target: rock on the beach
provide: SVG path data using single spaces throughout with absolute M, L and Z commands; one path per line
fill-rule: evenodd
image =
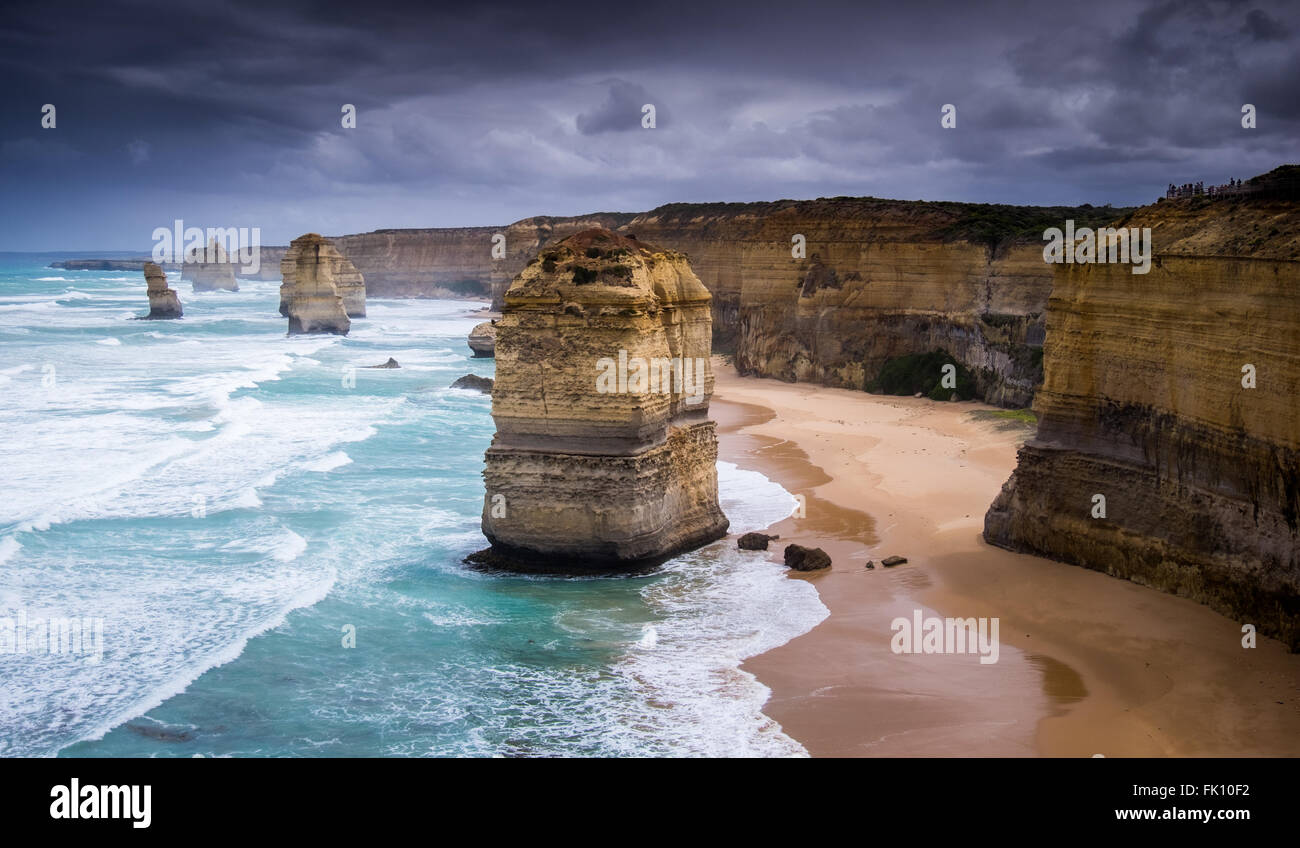
M 449 387 L 452 388 L 472 390 L 476 390 L 491 395 L 494 384 L 494 379 L 471 374 L 467 374 L 454 381 Z
M 767 550 L 769 542 L 773 540 L 779 539 L 779 535 L 771 535 L 755 532 L 748 532 L 739 537 L 737 541 L 738 548 L 742 550 Z
M 295 287 L 299 264 L 299 254 L 306 246 L 314 249 L 318 255 L 316 261 L 319 266 L 328 266 L 328 273 L 337 293 L 343 300 L 344 310 L 349 318 L 366 317 L 366 287 L 364 277 L 347 257 L 339 251 L 333 241 L 316 234 L 307 234 L 293 241 L 281 260 L 280 314 L 288 317 L 288 300 Z
M 886 567 L 891 567 L 909 562 L 905 557 L 894 555 L 896 556 L 890 556 L 882 559 L 881 564 Z
M 865 569 L 874 570 L 875 566 L 874 561 L 868 560 L 865 565 Z
M 206 248 L 194 247 L 186 252 L 182 266 L 182 279 L 192 280 L 193 291 L 197 292 L 222 290 L 231 291 L 239 291 L 234 270 L 234 265 L 220 243 L 214 237 Z
M 289 334 L 328 333 L 346 335 L 350 328 L 350 320 L 345 309 L 344 302 L 335 285 L 335 274 L 339 267 L 339 254 L 328 241 L 316 233 L 308 233 L 294 240 L 282 263 L 282 276 L 290 288 L 281 287 L 283 309 L 289 320 Z
M 170 319 L 182 317 L 182 308 L 177 292 L 167 286 L 166 274 L 158 264 L 147 262 L 142 266 L 147 286 L 147 293 L 150 309 L 147 319 Z
M 518 275 L 506 293 L 502 317 L 497 321 L 496 380 L 491 400 L 496 432 L 486 456 L 482 531 L 496 550 L 518 558 L 523 569 L 563 563 L 575 570 L 625 570 L 723 537 L 729 524 L 718 503 L 716 427 L 707 412 L 712 391 L 710 294 L 683 256 L 606 230 L 591 228 L 547 249 Z M 575 315 L 565 304 L 579 304 L 586 316 Z
M 477 324 L 471 331 L 468 337 L 468 344 L 476 358 L 494 358 L 497 331 L 495 320 Z
M 820 548 L 809 548 L 794 544 L 789 544 L 784 551 L 784 561 L 786 566 L 798 571 L 809 571 L 818 570 L 830 567 L 832 563 L 828 554 Z

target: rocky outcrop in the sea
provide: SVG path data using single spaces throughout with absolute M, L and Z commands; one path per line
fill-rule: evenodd
M 170 319 L 182 317 L 182 306 L 176 291 L 168 287 L 166 275 L 160 266 L 152 262 L 144 262 L 143 271 L 146 282 L 150 311 L 146 318 L 151 319 Z
M 300 266 L 299 255 L 305 249 L 313 251 L 315 256 L 314 264 L 319 268 L 323 267 L 339 296 L 343 298 L 344 309 L 349 318 L 366 317 L 366 286 L 364 277 L 347 257 L 342 254 L 331 240 L 317 234 L 311 233 L 294 240 L 284 254 L 281 263 L 280 314 L 287 317 L 289 300 L 296 287 L 296 273 Z
M 486 455 L 483 530 L 497 559 L 510 558 L 521 568 L 576 569 L 640 564 L 721 538 L 729 524 L 718 504 L 715 431 L 707 412 L 711 391 L 709 295 L 683 256 L 603 229 L 577 233 L 542 254 L 522 271 L 506 293 L 503 314 L 497 323 L 496 376 L 491 410 L 498 430 Z
M 182 269 L 182 279 L 191 280 L 195 292 L 222 290 L 229 291 L 239 291 L 234 269 L 234 265 L 225 250 L 216 239 L 212 239 L 206 248 L 195 247 L 186 252 Z
M 494 386 L 494 379 L 471 374 L 467 374 L 457 379 L 449 386 L 453 388 L 477 391 L 487 394 L 491 394 Z
M 350 328 L 350 321 L 344 305 L 344 301 L 335 284 L 335 276 L 340 266 L 338 251 L 325 239 L 318 234 L 308 233 L 294 240 L 282 261 L 282 279 L 293 282 L 288 290 L 281 289 L 282 313 L 288 316 L 288 333 L 293 334 L 328 333 L 346 335 Z
M 468 345 L 476 358 L 494 358 L 496 335 L 495 320 L 478 324 L 471 331 L 468 337 Z
M 1134 276 L 1127 265 L 1060 265 L 1048 310 L 1044 384 L 1035 401 L 1040 427 L 1020 451 L 1017 469 L 985 516 L 985 539 L 995 544 L 1078 564 L 1189 597 L 1300 650 L 1300 346 L 1300 202 L 1261 198 L 1204 202 L 1192 197 L 1143 208 L 1124 223 L 1152 228 L 1156 255 L 1148 275 Z

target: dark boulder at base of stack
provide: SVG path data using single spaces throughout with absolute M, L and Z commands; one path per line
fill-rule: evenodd
M 182 307 L 177 292 L 167 286 L 166 274 L 157 263 L 145 262 L 143 268 L 147 289 L 150 311 L 144 319 L 173 319 L 182 317 Z
M 779 535 L 771 535 L 755 532 L 750 532 L 744 534 L 738 538 L 737 543 L 738 549 L 747 550 L 763 551 L 767 550 L 770 541 L 779 539 Z
M 789 544 L 784 551 L 784 561 L 786 566 L 798 571 L 811 571 L 829 568 L 832 564 L 830 557 L 821 548 L 809 548 L 794 544 Z

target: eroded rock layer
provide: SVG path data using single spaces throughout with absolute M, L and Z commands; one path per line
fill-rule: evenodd
M 281 286 L 281 310 L 288 318 L 289 334 L 329 333 L 346 335 L 351 326 L 343 298 L 338 291 L 336 280 L 344 261 L 332 244 L 319 234 L 310 233 L 293 240 L 282 262 L 282 278 L 287 282 Z
M 145 262 L 143 267 L 150 309 L 147 319 L 169 319 L 182 317 L 182 306 L 176 291 L 168 287 L 166 275 L 160 266 L 152 262 Z
M 307 234 L 316 238 L 306 242 L 307 235 L 295 240 L 285 252 L 281 261 L 280 314 L 287 316 L 289 299 L 296 286 L 296 275 L 299 264 L 299 255 L 304 246 L 308 246 L 316 252 L 315 262 L 318 267 L 328 265 L 326 271 L 339 296 L 343 298 L 344 307 L 348 317 L 366 317 L 366 287 L 364 278 L 349 259 L 340 252 L 331 240 L 315 234 Z
M 503 314 L 497 323 L 496 372 L 492 409 L 497 431 L 486 457 L 483 529 L 496 553 L 516 560 L 523 568 L 533 563 L 553 568 L 617 565 L 656 559 L 720 538 L 729 525 L 718 504 L 714 423 L 707 416 L 713 381 L 709 363 L 711 330 L 708 293 L 682 256 L 603 229 L 580 232 L 549 249 L 523 270 L 506 293 Z
M 476 325 L 469 334 L 467 342 L 476 358 L 493 358 L 494 354 L 496 337 L 496 327 L 494 321 L 487 321 Z
M 985 517 L 985 538 L 994 544 L 1064 560 L 1192 598 L 1286 642 L 1293 650 L 1300 647 L 1300 560 L 1297 534 L 1300 502 L 1300 263 L 1286 259 L 1161 254 L 1165 247 L 1189 243 L 1204 251 L 1227 250 L 1225 243 L 1193 238 L 1184 226 L 1185 204 L 1163 204 L 1142 210 L 1131 222 L 1153 227 L 1157 257 L 1148 275 L 1133 275 L 1127 265 L 1060 265 L 1048 307 L 1044 383 L 1034 402 L 1040 429 L 1020 451 L 1018 467 Z M 1164 243 L 1158 226 L 1167 214 L 1177 235 Z M 1202 212 L 1208 222 L 1231 210 L 1222 207 Z M 1292 233 L 1300 214 L 1294 204 L 1289 211 Z M 1228 227 L 1223 238 L 1237 238 Z

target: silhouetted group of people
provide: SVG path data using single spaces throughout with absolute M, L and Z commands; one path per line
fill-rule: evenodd
M 1239 179 L 1230 179 L 1227 184 L 1206 187 L 1203 182 L 1187 183 L 1180 186 L 1169 184 L 1165 198 L 1183 198 L 1195 196 L 1219 196 L 1244 192 L 1243 181 Z

